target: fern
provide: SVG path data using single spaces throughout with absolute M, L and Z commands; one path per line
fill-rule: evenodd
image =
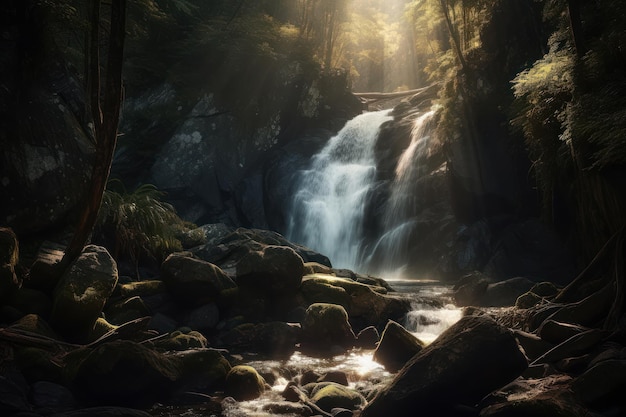
M 107 189 L 104 194 L 99 214 L 98 230 L 106 236 L 112 237 L 115 257 L 122 255 L 127 256 L 137 265 L 141 256 L 147 256 L 152 259 L 159 261 L 170 253 L 182 250 L 181 242 L 177 237 L 179 233 L 196 227 L 192 224 L 184 222 L 177 214 L 172 205 L 161 200 L 164 194 L 151 184 L 142 184 L 131 193 L 127 192 L 120 180 L 111 180 Z

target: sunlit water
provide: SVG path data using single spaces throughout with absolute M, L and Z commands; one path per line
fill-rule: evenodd
M 296 173 L 298 177 L 299 189 L 295 194 L 292 202 L 290 223 L 286 234 L 289 240 L 300 243 L 330 257 L 335 267 L 359 270 L 358 266 L 363 238 L 363 211 L 365 203 L 376 176 L 376 166 L 374 150 L 380 127 L 384 122 L 392 120 L 389 110 L 361 114 L 348 122 L 312 160 L 310 168 Z
M 246 363 L 262 371 L 270 370 L 278 376 L 271 390 L 266 392 L 260 399 L 236 403 L 230 403 L 225 406 L 223 412 L 226 417 L 241 417 L 246 416 L 267 417 L 274 414 L 264 411 L 267 405 L 283 401 L 281 394 L 290 379 L 308 370 L 313 370 L 320 375 L 330 371 L 342 371 L 346 373 L 350 386 L 357 390 L 366 391 L 377 384 L 389 382 L 394 376 L 372 359 L 374 350 L 353 349 L 345 354 L 326 359 L 310 357 L 296 351 L 288 360 L 281 361 L 271 360 L 248 361 Z M 461 318 L 461 310 L 451 304 L 450 288 L 433 281 L 405 280 L 393 280 L 388 282 L 402 296 L 408 297 L 411 301 L 413 310 L 409 312 L 401 324 L 419 339 L 428 344 L 435 340 L 441 333 Z M 298 414 L 282 414 L 288 417 Z

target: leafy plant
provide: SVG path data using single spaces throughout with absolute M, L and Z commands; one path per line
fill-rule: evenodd
M 97 229 L 107 240 L 112 241 L 114 257 L 128 256 L 137 267 L 141 256 L 146 256 L 159 262 L 170 253 L 182 250 L 181 241 L 177 238 L 181 233 L 196 228 L 193 224 L 183 221 L 177 214 L 173 206 L 161 200 L 164 194 L 151 184 L 142 184 L 129 194 L 120 180 L 111 180 L 107 189 L 104 194 L 102 204 L 100 209 Z

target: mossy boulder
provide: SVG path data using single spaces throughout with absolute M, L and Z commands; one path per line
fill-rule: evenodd
M 63 335 L 75 339 L 83 339 L 91 332 L 97 319 L 101 314 L 106 301 L 111 295 L 117 283 L 118 277 L 118 271 L 116 262 L 105 248 L 93 245 L 89 245 L 62 276 L 54 291 L 51 323 L 56 330 Z
M 182 387 L 180 390 L 199 392 L 211 392 L 211 390 L 223 389 L 228 374 L 231 369 L 231 365 L 227 359 L 217 350 L 213 349 L 193 349 L 174 353 L 174 357 L 180 360 L 182 375 L 180 382 Z
M 299 289 L 304 271 L 304 263 L 301 257 L 291 247 L 269 245 L 258 251 L 251 251 L 238 262 L 236 269 L 237 283 L 241 286 L 252 287 L 270 295 L 282 295 L 293 294 Z
M 253 367 L 245 365 L 239 365 L 232 368 L 226 377 L 225 386 L 225 394 L 234 398 L 238 401 L 245 401 L 255 399 L 261 396 L 265 390 L 265 381 L 263 378 Z
M 343 385 L 331 382 L 317 384 L 316 388 L 312 390 L 312 394 L 311 401 L 322 410 L 329 412 L 335 408 L 339 408 L 351 410 L 355 410 L 361 408 L 366 402 L 365 398 L 359 393 Z
M 177 301 L 187 307 L 196 307 L 217 300 L 221 292 L 236 287 L 236 285 L 231 278 L 226 275 L 219 267 L 211 263 L 198 259 L 192 257 L 190 253 L 176 253 L 169 255 L 163 263 L 161 267 L 162 278 L 168 290 Z
M 406 299 L 385 295 L 380 292 L 386 292 L 385 287 L 372 286 L 357 282 L 349 278 L 345 278 L 324 274 L 314 274 L 303 277 L 302 294 L 306 301 L 310 303 L 330 302 L 344 306 L 350 318 L 351 322 L 355 322 L 364 327 L 369 325 L 382 326 L 390 319 L 399 321 L 410 309 L 410 302 Z
M 321 303 L 314 303 L 306 310 L 304 319 L 302 323 L 302 341 L 301 346 L 303 350 L 313 354 L 325 356 L 347 350 L 353 347 L 356 341 L 356 337 L 348 320 L 348 315 L 344 307 L 335 304 Z
M 298 324 L 274 321 L 265 323 L 244 323 L 220 335 L 218 342 L 220 346 L 238 351 L 244 351 L 260 353 L 267 355 L 274 358 L 287 358 L 296 350 L 296 344 L 300 341 L 302 330 Z
M 384 330 L 379 343 L 373 355 L 373 360 L 383 365 L 388 372 L 396 372 L 404 366 L 411 358 L 422 350 L 425 344 L 414 336 L 398 323 L 390 320 L 387 324 Z
M 192 331 L 184 332 L 179 330 L 170 334 L 167 338 L 159 340 L 154 344 L 157 348 L 168 351 L 182 351 L 190 349 L 206 348 L 208 345 L 207 339 L 200 333 L 196 331 Z

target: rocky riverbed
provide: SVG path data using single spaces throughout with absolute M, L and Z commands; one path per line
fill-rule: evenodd
M 326 258 L 270 232 L 208 225 L 188 236 L 187 251 L 170 255 L 155 275 L 141 280 L 120 276 L 117 264 L 105 248 L 91 245 L 56 282 L 47 272 L 61 254 L 52 244 L 43 244 L 34 269 L 24 270 L 19 262 L 18 241 L 9 229 L 0 230 L 1 285 L 0 372 L 0 409 L 3 415 L 38 416 L 73 416 L 220 415 L 232 417 L 253 415 L 324 416 L 412 416 L 418 410 L 429 415 L 464 416 L 564 416 L 623 415 L 624 333 L 615 301 L 615 281 L 602 275 L 594 280 L 580 278 L 562 289 L 548 283 L 520 285 L 519 280 L 498 284 L 477 273 L 460 280 L 451 297 L 468 305 L 463 311 L 445 306 L 448 300 L 442 292 L 426 286 L 409 299 L 405 282 L 389 283 L 381 279 L 332 268 Z M 494 291 L 502 299 L 515 300 L 516 306 L 489 308 Z

